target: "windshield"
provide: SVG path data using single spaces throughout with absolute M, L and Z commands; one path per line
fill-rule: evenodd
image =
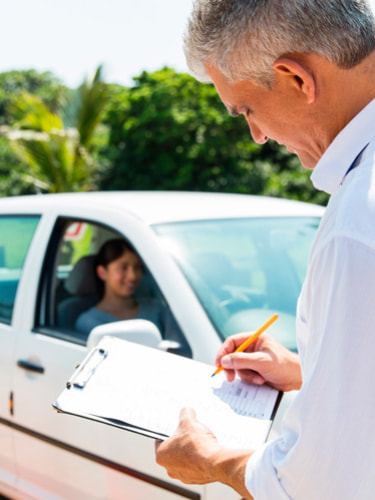
M 290 349 L 296 350 L 295 329 L 295 318 L 297 301 L 305 274 L 310 247 L 319 223 L 319 217 L 296 217 L 276 218 L 259 218 L 199 221 L 158 225 L 154 228 L 164 241 L 165 245 L 179 265 L 222 339 L 236 332 L 257 330 L 273 313 L 279 314 L 279 319 L 270 329 L 271 334 Z

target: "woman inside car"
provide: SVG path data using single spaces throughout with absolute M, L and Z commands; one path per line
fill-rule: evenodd
M 97 304 L 80 315 L 76 321 L 75 328 L 80 331 L 88 334 L 95 327 L 102 324 L 121 320 L 134 319 L 145 319 L 152 322 L 163 332 L 162 322 L 163 309 L 156 300 L 149 298 L 139 298 L 134 295 L 143 276 L 143 264 L 135 250 L 126 240 L 119 238 L 106 241 L 97 254 L 95 267 L 101 298 Z

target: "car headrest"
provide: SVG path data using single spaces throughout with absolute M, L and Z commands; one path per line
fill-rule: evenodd
M 95 267 L 95 255 L 82 256 L 78 261 L 77 261 L 66 280 L 64 284 L 65 289 L 71 294 L 76 295 L 84 296 L 96 294 L 98 293 L 97 286 L 97 281 Z

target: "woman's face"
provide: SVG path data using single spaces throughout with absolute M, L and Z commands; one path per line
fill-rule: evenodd
M 106 266 L 98 266 L 97 270 L 99 278 L 103 280 L 105 284 L 105 291 L 120 297 L 125 298 L 132 296 L 140 282 L 143 273 L 142 270 L 142 263 L 138 255 L 130 251 L 125 251 L 120 257 L 110 263 Z

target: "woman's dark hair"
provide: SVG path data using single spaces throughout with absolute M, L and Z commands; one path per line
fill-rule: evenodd
M 117 259 L 123 255 L 127 251 L 137 254 L 134 248 L 126 240 L 119 238 L 115 238 L 117 239 L 112 239 L 105 242 L 100 249 L 96 257 L 95 262 L 96 266 L 101 265 L 105 267 L 109 264 Z

